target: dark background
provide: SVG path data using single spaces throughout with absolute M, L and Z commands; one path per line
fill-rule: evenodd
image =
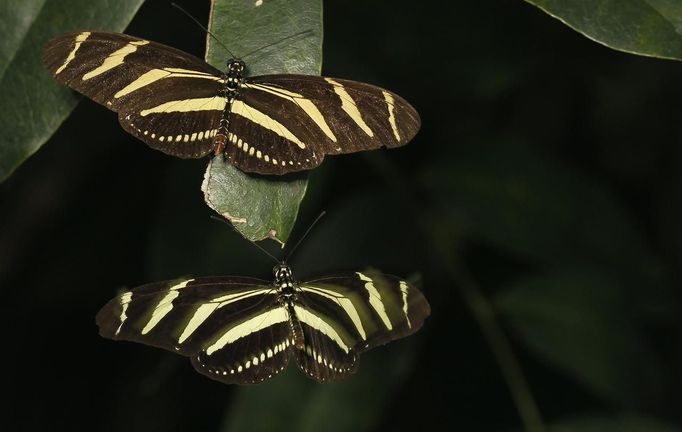
M 476 298 L 461 293 L 482 293 L 499 312 L 498 321 L 510 340 L 545 421 L 551 425 L 579 417 L 645 416 L 682 426 L 679 269 L 682 262 L 680 108 L 682 75 L 678 63 L 623 54 L 596 44 L 522 1 L 456 2 L 448 12 L 441 3 L 400 1 L 325 3 L 324 75 L 375 83 L 402 95 L 419 110 L 424 125 L 415 139 L 402 149 L 328 158 L 312 176 L 293 239 L 298 237 L 321 210 L 328 212 L 292 260 L 295 276 L 303 278 L 328 271 L 374 266 L 390 273 L 419 278 L 433 311 L 420 333 L 363 355 L 359 374 L 343 383 L 320 387 L 295 370 L 258 387 L 246 389 L 221 385 L 195 373 L 187 360 L 149 347 L 100 339 L 94 321 L 95 312 L 121 289 L 184 275 L 230 274 L 269 278 L 272 262 L 224 225 L 211 219 L 200 189 L 206 162 L 178 160 L 151 150 L 122 131 L 114 114 L 85 99 L 51 140 L 0 186 L 0 319 L 4 360 L 5 419 L 11 430 L 306 430 L 420 430 L 435 424 L 450 430 L 491 431 L 523 428 L 508 387 L 471 307 Z M 206 35 L 165 1 L 146 1 L 126 32 L 165 43 L 202 57 Z M 203 22 L 207 22 L 208 2 L 177 1 Z

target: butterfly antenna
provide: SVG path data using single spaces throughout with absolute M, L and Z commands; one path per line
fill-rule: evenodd
M 225 44 L 212 33 L 202 24 L 194 17 L 188 12 L 176 3 L 171 3 L 171 5 L 179 10 L 183 13 L 193 21 L 223 47 L 232 58 L 236 58 L 236 56 L 229 50 Z
M 310 225 L 303 235 L 293 247 L 286 256 L 283 262 L 287 262 L 292 255 L 293 257 L 293 254 L 297 248 L 307 236 L 312 229 L 317 223 L 325 214 L 327 212 L 323 211 L 317 216 L 317 217 Z
M 297 33 L 290 35 L 272 43 L 262 46 L 259 48 L 248 53 L 241 57 L 243 59 L 249 56 L 265 49 L 283 42 L 290 39 L 300 36 L 305 35 L 311 34 L 314 32 L 309 29 L 307 30 L 301 31 Z
M 238 234 L 254 246 L 261 250 L 265 254 L 271 258 L 277 263 L 279 264 L 282 262 L 274 256 L 261 246 L 254 241 L 247 238 L 233 226 L 233 225 L 223 218 L 219 217 L 215 215 L 211 215 L 210 217 L 215 220 L 217 220 L 228 225 L 231 228 Z

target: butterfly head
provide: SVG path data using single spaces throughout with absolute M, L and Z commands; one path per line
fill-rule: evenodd
M 227 63 L 227 71 L 224 75 L 223 78 L 225 81 L 227 93 L 237 92 L 242 83 L 244 78 L 244 72 L 246 67 L 245 63 L 241 60 L 237 58 L 231 58 Z
M 227 74 L 229 75 L 242 76 L 246 68 L 246 64 L 243 60 L 236 58 L 232 58 L 227 61 Z
M 273 268 L 273 272 L 275 280 L 275 285 L 280 286 L 286 285 L 292 283 L 292 273 L 290 267 L 284 263 L 280 263 Z

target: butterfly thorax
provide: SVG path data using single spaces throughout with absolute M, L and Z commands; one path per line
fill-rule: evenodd
M 244 74 L 246 67 L 244 62 L 239 59 L 233 58 L 227 61 L 227 70 L 224 75 L 226 96 L 235 96 L 244 80 Z
M 293 279 L 292 272 L 289 266 L 285 264 L 279 264 L 273 268 L 274 283 L 277 288 L 280 298 L 295 300 L 296 298 L 296 294 L 295 283 Z
M 244 74 L 246 67 L 245 63 L 239 59 L 233 58 L 227 61 L 227 71 L 222 76 L 223 84 L 219 91 L 219 96 L 226 98 L 226 105 L 221 117 L 216 135 L 214 141 L 214 149 L 213 151 L 215 156 L 221 155 L 225 149 L 225 144 L 228 138 L 229 120 L 229 114 L 232 102 L 239 94 L 239 90 L 244 81 Z
M 274 279 L 274 283 L 277 288 L 279 302 L 287 311 L 293 339 L 294 339 L 294 344 L 298 349 L 303 349 L 304 345 L 304 339 L 303 332 L 300 321 L 296 315 L 295 308 L 295 304 L 298 300 L 297 290 L 290 267 L 283 263 L 273 267 Z

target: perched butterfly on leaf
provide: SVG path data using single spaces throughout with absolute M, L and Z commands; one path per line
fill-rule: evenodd
M 404 145 L 411 140 L 420 127 L 420 119 L 415 109 L 398 95 L 375 86 L 353 81 L 315 76 L 286 74 L 245 77 L 246 65 L 242 60 L 233 58 L 227 61 L 227 72 L 222 72 L 200 59 L 174 48 L 124 34 L 86 31 L 59 36 L 46 44 L 43 57 L 45 64 L 57 80 L 118 113 L 120 123 L 124 129 L 153 148 L 181 158 L 197 158 L 212 154 L 222 154 L 243 171 L 264 174 L 282 174 L 318 167 L 326 154 L 337 154 Z
M 99 312 L 96 319 L 101 335 L 109 339 L 133 341 L 166 349 L 189 357 L 195 369 L 206 376 L 224 383 L 250 384 L 262 382 L 285 369 L 292 355 L 303 372 L 320 382 L 337 381 L 356 371 L 359 354 L 374 347 L 416 332 L 430 313 L 430 306 L 420 291 L 407 281 L 375 271 L 370 271 L 331 275 L 304 282 L 295 281 L 288 265 L 274 266 L 274 282 L 242 277 L 208 277 L 147 284 L 120 295 L 107 303 Z

